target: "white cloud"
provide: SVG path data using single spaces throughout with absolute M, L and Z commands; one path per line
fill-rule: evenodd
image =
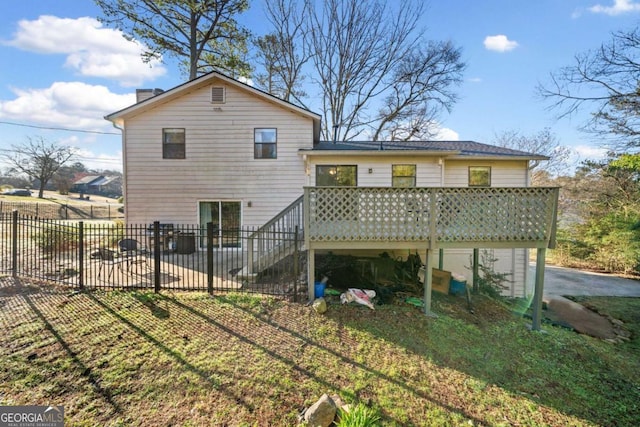
M 635 3 L 630 0 L 614 0 L 614 4 L 611 6 L 605 6 L 598 4 L 591 7 L 588 10 L 593 13 L 600 13 L 609 15 L 614 16 L 626 13 L 640 12 L 640 3 Z
M 85 165 L 88 169 L 99 170 L 122 170 L 122 151 L 118 151 L 117 153 L 112 155 L 106 154 L 97 154 L 92 151 L 85 149 L 79 149 L 77 153 L 78 160 Z
M 484 41 L 484 45 L 486 49 L 499 52 L 507 52 L 512 50 L 518 47 L 518 42 L 509 40 L 507 36 L 503 35 L 495 35 L 493 36 L 487 36 Z
M 572 148 L 577 155 L 580 160 L 600 160 L 605 158 L 608 150 L 605 148 L 599 148 L 591 146 L 585 145 L 578 145 Z
M 432 138 L 433 140 L 448 141 L 455 141 L 459 140 L 459 134 L 455 131 L 451 129 L 442 127 L 437 123 L 431 131 L 435 134 Z
M 158 60 L 145 64 L 140 57 L 143 47 L 139 42 L 126 40 L 118 30 L 102 28 L 102 24 L 93 18 L 85 17 L 73 19 L 44 15 L 33 21 L 23 20 L 19 21 L 17 30 L 12 39 L 5 44 L 24 50 L 45 54 L 67 54 L 65 65 L 74 69 L 84 76 L 107 78 L 115 80 L 124 86 L 140 86 L 144 81 L 154 79 L 165 74 L 166 70 Z
M 100 130 L 109 129 L 109 123 L 102 118 L 108 114 L 135 103 L 135 93 L 123 95 L 112 93 L 107 87 L 98 85 L 90 85 L 79 82 L 55 82 L 50 87 L 42 89 L 13 89 L 16 99 L 5 101 L 0 100 L 0 118 L 9 119 L 22 122 L 28 122 L 62 128 L 69 128 L 87 130 Z
M 468 81 L 471 83 L 480 83 L 482 82 L 482 78 L 478 77 L 473 77 L 468 79 Z
M 237 80 L 243 83 L 253 87 L 255 86 L 254 81 L 250 78 L 248 78 L 243 76 L 239 76 L 238 75 Z

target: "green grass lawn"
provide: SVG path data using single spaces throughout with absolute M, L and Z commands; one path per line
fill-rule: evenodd
M 560 328 L 544 325 L 544 333 L 528 331 L 527 320 L 513 315 L 503 304 L 476 296 L 475 314 L 467 313 L 463 299 L 436 294 L 433 301 L 437 318 L 426 317 L 416 307 L 405 304 L 378 306 L 374 312 L 364 306 L 331 304 L 327 313 L 319 316 L 309 307 L 267 298 L 233 294 L 212 297 L 197 293 L 96 292 L 74 294 L 42 285 L 22 285 L 18 290 L 9 278 L 0 279 L 0 405 L 64 405 L 67 426 L 296 426 L 298 413 L 325 393 L 338 396 L 349 404 L 363 403 L 381 414 L 382 425 L 415 426 L 471 425 L 524 426 L 634 426 L 640 418 L 640 347 L 638 343 L 640 299 L 592 299 L 588 301 L 625 322 L 634 335 L 630 343 L 614 345 Z

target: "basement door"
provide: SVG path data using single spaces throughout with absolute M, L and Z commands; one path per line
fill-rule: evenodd
M 213 223 L 214 236 L 213 243 L 214 248 L 237 248 L 241 247 L 241 238 L 240 234 L 241 222 L 241 201 L 208 201 L 199 203 L 200 228 L 204 231 L 200 244 L 201 249 L 206 247 L 206 228 L 208 221 Z

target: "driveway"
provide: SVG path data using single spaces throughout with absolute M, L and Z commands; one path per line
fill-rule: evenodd
M 640 281 L 622 278 L 607 274 L 597 273 L 547 265 L 545 269 L 544 286 L 544 297 L 567 295 L 568 296 L 615 296 L 640 297 Z M 531 279 L 535 281 L 535 265 L 531 265 Z

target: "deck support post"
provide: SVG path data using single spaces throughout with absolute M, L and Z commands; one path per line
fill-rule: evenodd
M 432 279 L 433 277 L 432 272 L 434 260 L 433 259 L 433 250 L 427 249 L 426 253 L 425 264 L 425 270 L 424 293 L 424 312 L 426 316 L 431 316 L 434 314 L 431 312 L 432 292 Z
M 546 253 L 546 248 L 538 248 L 537 251 L 536 265 L 535 286 L 532 310 L 533 308 L 532 319 L 532 324 L 531 329 L 538 332 L 541 328 L 541 317 L 544 282 L 545 261 Z
M 477 293 L 478 291 L 479 293 L 479 249 L 477 248 L 473 248 L 473 254 L 472 269 L 473 273 L 472 283 L 473 291 Z
M 315 280 L 315 250 L 310 248 L 309 248 L 307 252 L 307 266 L 308 272 L 307 270 L 308 293 L 308 299 L 310 302 L 314 300 L 315 292 L 314 286 Z

